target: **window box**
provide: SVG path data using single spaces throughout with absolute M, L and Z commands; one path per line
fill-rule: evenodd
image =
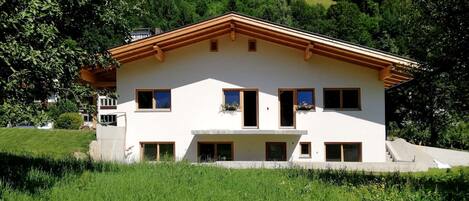
M 234 103 L 230 104 L 222 104 L 221 106 L 223 111 L 237 111 L 239 108 L 239 104 L 237 103 Z

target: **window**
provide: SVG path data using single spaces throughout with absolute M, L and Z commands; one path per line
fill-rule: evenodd
M 198 157 L 199 161 L 205 162 L 218 161 L 232 161 L 233 159 L 233 146 L 232 142 L 199 142 L 198 145 Z
M 235 111 L 239 109 L 240 103 L 240 90 L 232 89 L 225 89 L 223 90 L 224 96 L 224 102 L 222 106 L 222 109 L 226 111 Z
M 83 114 L 84 123 L 85 122 L 92 122 L 93 120 L 93 116 L 90 114 Z
M 218 50 L 218 41 L 216 39 L 212 39 L 211 41 L 210 39 L 210 51 L 213 52 L 217 52 Z
M 314 89 L 298 89 L 297 92 L 297 101 L 298 107 L 297 105 L 297 110 L 305 110 L 303 111 L 315 110 L 315 100 Z
M 171 107 L 171 94 L 170 90 L 155 90 L 154 93 L 154 97 L 156 101 L 156 108 L 161 109 L 170 109 Z
M 167 89 L 159 89 L 157 90 L 137 90 L 137 109 L 141 109 L 146 110 L 144 109 L 157 110 L 170 110 L 171 108 L 171 90 Z
M 175 149 L 174 142 L 143 142 L 145 143 L 141 143 L 141 147 L 142 151 L 141 159 L 144 161 L 174 161 L 175 159 L 175 153 L 174 155 Z
M 300 148 L 301 150 L 300 157 L 306 157 L 310 158 L 311 156 L 311 143 L 309 142 L 300 142 Z
M 256 40 L 252 39 L 248 40 L 248 51 L 251 52 L 255 52 L 257 49 Z
M 137 93 L 137 97 L 138 109 L 153 109 L 153 102 L 152 95 L 153 97 L 152 91 L 138 91 Z
M 105 98 L 100 98 L 100 109 L 116 109 L 116 99 L 111 98 L 107 97 L 103 97 Z
M 331 162 L 360 162 L 361 160 L 361 143 L 327 143 L 325 144 L 326 148 L 326 161 Z
M 100 115 L 100 123 L 106 125 L 111 125 L 115 126 L 117 125 L 116 116 L 117 115 Z
M 359 110 L 361 109 L 360 102 L 360 89 L 354 88 L 345 88 L 341 89 L 324 89 L 324 108 L 329 109 L 346 109 Z

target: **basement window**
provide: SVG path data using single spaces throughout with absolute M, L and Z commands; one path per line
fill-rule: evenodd
M 217 52 L 218 50 L 218 41 L 217 39 L 214 39 L 210 40 L 210 51 L 213 52 Z
M 145 143 L 141 143 L 141 159 L 144 161 L 174 161 L 175 159 L 175 149 L 174 142 L 143 142 Z
M 361 148 L 361 143 L 325 143 L 326 149 L 326 161 L 329 162 L 361 162 L 361 155 L 362 151 Z
M 257 45 L 256 40 L 252 39 L 251 39 L 249 40 L 248 41 L 248 51 L 251 52 L 255 52 L 257 49 Z
M 309 142 L 300 142 L 300 148 L 301 150 L 300 157 L 305 158 L 310 158 L 311 156 L 311 143 Z
M 360 89 L 356 88 L 341 88 L 337 89 L 328 88 L 324 89 L 324 108 L 326 109 L 349 110 L 359 110 L 361 109 L 360 100 Z

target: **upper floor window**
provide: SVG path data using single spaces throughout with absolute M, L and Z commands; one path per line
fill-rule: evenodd
M 136 103 L 137 101 L 137 109 L 161 109 L 165 110 L 167 109 L 171 109 L 171 90 L 167 89 L 158 89 L 156 90 L 137 90 Z
M 346 109 L 359 110 L 361 109 L 360 100 L 360 89 L 356 88 L 337 88 L 339 89 L 333 88 L 335 89 L 329 88 L 325 88 L 324 91 L 324 108 L 327 109 Z
M 240 90 L 234 89 L 225 89 L 223 90 L 224 96 L 224 101 L 222 106 L 223 110 L 228 111 L 235 111 L 239 109 L 240 105 Z
M 298 89 L 297 92 L 297 110 L 307 110 L 307 111 L 316 109 L 315 108 L 315 100 L 314 89 Z
M 100 109 L 116 109 L 116 103 L 117 103 L 116 99 L 111 98 L 107 97 L 104 97 L 99 99 L 100 103 Z

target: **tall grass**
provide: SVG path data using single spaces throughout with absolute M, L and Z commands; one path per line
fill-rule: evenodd
M 341 170 L 268 169 L 229 169 L 206 166 L 195 166 L 185 162 L 173 163 L 168 163 L 121 165 L 69 159 L 48 159 L 23 156 L 3 155 L 2 158 L 8 157 L 8 165 L 0 165 L 0 170 L 9 167 L 9 172 L 0 171 L 1 177 L 0 198 L 6 200 L 182 200 L 467 200 L 469 196 L 468 192 L 469 180 L 469 168 L 458 168 L 445 171 L 435 171 L 414 174 L 408 173 L 375 174 L 360 172 L 349 172 Z M 23 164 L 12 168 L 13 163 Z

